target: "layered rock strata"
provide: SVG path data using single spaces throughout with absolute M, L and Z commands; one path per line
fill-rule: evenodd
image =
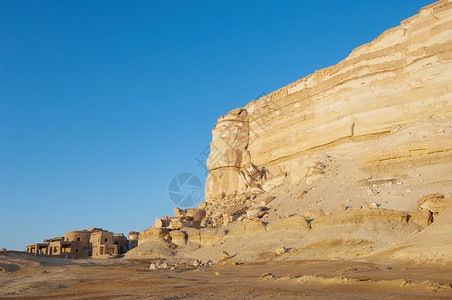
M 452 2 L 440 1 L 420 10 L 418 14 L 404 21 L 397 27 L 388 30 L 373 41 L 356 49 L 345 59 L 336 65 L 318 71 L 274 92 L 220 117 L 212 132 L 211 152 L 208 161 L 209 174 L 205 187 L 206 201 L 211 202 L 224 196 L 250 191 L 259 192 L 272 189 L 286 178 L 293 184 L 305 179 L 310 169 L 306 162 L 306 154 L 326 146 L 367 137 L 376 139 L 418 123 L 445 119 L 452 117 Z M 394 148 L 389 147 L 384 151 L 376 149 L 367 149 L 369 156 L 365 161 L 376 162 L 394 158 L 418 156 L 450 151 L 452 147 L 451 134 L 432 141 L 408 140 Z
M 358 258 L 391 259 L 422 263 L 452 264 L 450 231 L 452 200 L 452 8 L 452 1 L 441 0 L 420 10 L 419 14 L 402 22 L 400 26 L 389 30 L 370 43 L 356 49 L 339 64 L 319 71 L 220 117 L 212 132 L 211 152 L 207 162 L 209 173 L 206 183 L 206 199 L 198 207 L 184 210 L 175 207 L 175 217 L 156 218 L 155 224 L 140 234 L 139 246 L 128 253 L 130 257 L 174 257 L 196 259 L 197 266 L 212 260 L 223 263 L 286 259 L 329 259 Z

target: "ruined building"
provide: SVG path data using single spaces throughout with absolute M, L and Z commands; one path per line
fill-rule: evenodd
M 128 251 L 129 249 L 129 240 L 122 234 L 117 234 L 98 228 L 91 228 L 87 230 L 73 231 L 66 232 L 64 237 L 58 237 L 50 239 L 46 239 L 43 243 L 28 244 L 26 252 L 35 255 L 55 256 L 68 258 L 107 257 L 116 257 Z

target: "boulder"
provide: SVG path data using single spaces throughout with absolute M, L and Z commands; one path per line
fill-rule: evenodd
M 192 225 L 192 223 L 183 219 L 177 218 L 172 218 L 168 227 L 169 229 L 174 230 L 179 230 L 186 227 L 191 227 Z
M 266 272 L 264 273 L 260 276 L 260 277 L 265 280 L 267 280 L 274 279 L 275 277 L 272 273 Z
M 200 267 L 201 266 L 201 262 L 197 259 L 196 259 L 192 262 L 192 266 L 196 268 Z
M 201 209 L 206 209 L 208 205 L 207 204 L 209 203 L 205 202 L 201 202 L 198 204 L 198 208 Z
M 162 261 L 164 262 L 160 262 L 158 265 L 158 268 L 161 269 L 168 269 L 169 266 L 168 265 L 166 261 Z
M 323 209 L 319 208 L 315 208 L 311 209 L 305 214 L 306 218 L 310 219 L 318 217 L 325 215 L 325 213 Z
M 281 248 L 277 248 L 275 251 L 276 254 L 279 255 L 283 254 L 288 251 L 287 250 L 285 247 L 279 247 Z
M 165 217 L 160 218 L 160 219 L 156 217 L 155 222 L 155 228 L 165 228 L 169 226 L 170 225 L 170 221 Z
M 345 211 L 347 210 L 347 206 L 345 204 L 341 204 L 339 205 L 337 210 L 340 212 Z
M 173 207 L 175 208 L 173 209 L 175 214 L 175 217 L 182 218 L 186 217 L 185 216 L 185 210 L 183 210 L 177 207 Z
M 223 225 L 224 223 L 224 216 L 221 214 L 219 214 L 212 217 L 212 223 L 214 227 L 219 227 Z
M 263 190 L 267 192 L 272 190 L 281 185 L 287 177 L 287 175 L 286 174 L 282 174 L 279 176 L 268 179 L 267 180 L 263 182 L 262 186 Z
M 206 216 L 206 212 L 204 209 L 194 208 L 190 208 L 186 210 L 186 215 L 187 217 L 191 217 L 195 223 L 200 223 Z
M 233 222 L 233 218 L 231 216 L 225 215 L 223 217 L 223 226 L 225 226 L 231 224 Z
M 246 205 L 242 204 L 237 204 L 229 207 L 225 210 L 225 214 L 232 216 L 240 214 L 245 212 L 248 208 Z
M 257 217 L 261 217 L 264 215 L 261 213 L 266 213 L 264 212 L 263 211 L 263 207 L 257 207 L 259 208 L 252 209 L 247 211 L 247 217 L 250 218 Z
M 269 196 L 265 197 L 264 200 L 263 198 L 261 202 L 263 207 L 264 206 L 265 206 L 275 199 L 275 196 Z

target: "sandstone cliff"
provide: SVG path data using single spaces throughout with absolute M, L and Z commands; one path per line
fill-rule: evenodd
M 418 157 L 438 153 L 446 153 L 452 149 L 452 138 L 450 131 L 437 133 L 443 129 L 432 123 L 446 119 L 452 117 L 452 18 L 450 1 L 441 1 L 420 10 L 419 14 L 402 22 L 400 26 L 388 30 L 373 41 L 356 49 L 345 59 L 336 65 L 318 71 L 274 92 L 220 117 L 212 133 L 211 153 L 208 159 L 209 174 L 206 184 L 206 201 L 212 202 L 224 196 L 250 191 L 269 190 L 286 178 L 293 185 L 309 176 L 310 163 L 309 155 L 348 142 L 349 157 L 361 159 L 363 163 L 377 163 L 402 158 Z M 428 132 L 428 137 L 416 136 L 391 143 L 382 148 L 377 145 L 368 145 L 363 152 L 355 148 L 354 143 L 366 139 L 378 139 L 400 130 L 427 123 L 432 132 Z
M 452 0 L 442 0 L 420 10 L 418 14 L 404 21 L 398 27 L 388 30 L 371 42 L 354 50 L 347 58 L 336 65 L 319 71 L 220 117 L 212 132 L 211 152 L 207 162 L 209 173 L 206 183 L 206 199 L 198 207 L 185 210 L 175 209 L 175 216 L 158 218 L 153 226 L 141 232 L 138 247 L 128 252 L 128 257 L 183 257 L 192 259 L 234 262 L 248 261 L 319 258 L 324 259 L 361 258 L 390 259 L 430 263 L 452 263 L 450 238 L 450 220 L 452 205 L 452 32 Z M 222 258 L 222 251 L 232 254 L 230 258 Z

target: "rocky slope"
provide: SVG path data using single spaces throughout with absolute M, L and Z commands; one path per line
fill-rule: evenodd
M 347 58 L 336 65 L 319 71 L 220 117 L 212 132 L 211 152 L 207 162 L 209 173 L 206 183 L 206 200 L 197 208 L 182 211 L 175 207 L 175 216 L 157 219 L 155 225 L 141 233 L 138 247 L 128 253 L 128 257 L 181 257 L 237 263 L 243 261 L 319 258 L 335 259 L 360 257 L 401 260 L 429 263 L 452 263 L 452 241 L 440 237 L 450 235 L 452 163 L 452 0 L 441 0 L 420 10 L 418 14 L 402 22 L 400 26 L 386 31 L 373 41 L 354 50 Z

